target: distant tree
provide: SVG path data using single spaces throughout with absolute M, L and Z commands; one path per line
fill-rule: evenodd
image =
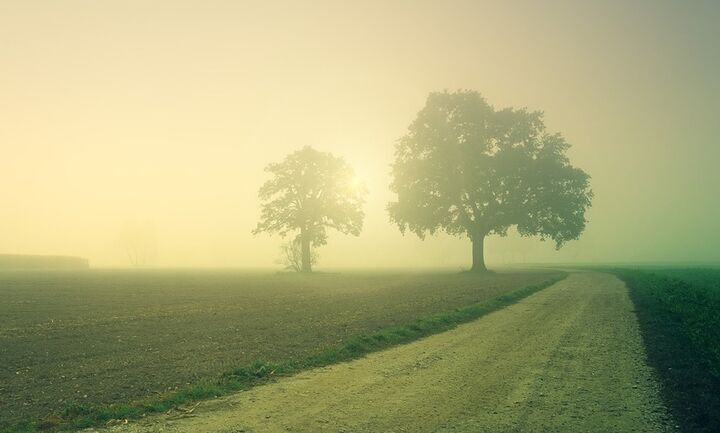
M 476 91 L 430 93 L 424 107 L 396 146 L 392 173 L 391 190 L 397 194 L 397 200 L 388 204 L 390 217 L 403 233 L 408 230 L 420 237 L 442 230 L 452 235 L 467 236 L 472 242 L 472 271 L 485 271 L 484 254 L 484 238 L 492 234 L 506 236 L 508 228 L 514 225 L 522 236 L 538 235 L 541 239 L 552 238 L 558 249 L 567 241 L 578 238 L 586 226 L 585 212 L 590 205 L 593 194 L 589 187 L 589 175 L 570 164 L 565 152 L 570 146 L 560 134 L 550 134 L 546 132 L 542 113 L 510 108 L 496 110 Z
M 281 245 L 281 255 L 277 263 L 284 265 L 285 269 L 288 270 L 298 272 L 302 272 L 302 251 L 301 244 L 296 240 L 292 240 Z M 317 261 L 318 255 L 315 250 L 311 250 L 310 257 L 310 266 L 314 265 Z
M 289 155 L 281 162 L 268 165 L 265 170 L 273 176 L 259 189 L 259 197 L 262 202 L 261 218 L 253 233 L 257 234 L 263 232 L 278 233 L 283 237 L 292 232 L 298 232 L 294 240 L 300 245 L 302 262 L 301 271 L 309 273 L 312 269 L 312 257 L 311 248 L 324 245 L 327 241 L 327 229 L 331 228 L 345 234 L 359 235 L 364 217 L 362 208 L 366 191 L 364 187 L 356 185 L 353 168 L 341 158 L 336 157 L 329 153 L 320 152 L 310 147 L 305 147 Z
M 130 263 L 134 267 L 142 267 L 152 265 L 157 255 L 157 239 L 154 226 L 149 223 L 133 222 L 129 222 L 122 228 L 119 239 L 120 247 L 124 249 Z

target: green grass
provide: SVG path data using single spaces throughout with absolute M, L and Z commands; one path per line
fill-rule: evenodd
M 460 324 L 473 320 L 518 301 L 564 278 L 564 274 L 556 274 L 541 283 L 510 291 L 485 301 L 454 309 L 450 311 L 421 318 L 403 325 L 389 326 L 374 332 L 358 335 L 340 344 L 329 346 L 309 356 L 272 363 L 259 361 L 251 364 L 231 369 L 215 380 L 184 387 L 178 390 L 124 404 L 92 405 L 73 404 L 64 410 L 59 416 L 48 419 L 43 422 L 23 423 L 5 427 L 3 433 L 33 432 L 41 429 L 52 430 L 71 430 L 102 425 L 113 419 L 136 419 L 146 414 L 164 412 L 174 407 L 247 389 L 277 377 L 291 375 L 308 369 L 356 359 L 369 353 L 412 341 L 422 337 L 448 330 Z
M 684 433 L 720 432 L 720 269 L 664 269 L 642 270 L 618 269 L 612 271 L 627 283 L 636 309 L 650 365 L 655 369 L 661 382 L 663 399 Z

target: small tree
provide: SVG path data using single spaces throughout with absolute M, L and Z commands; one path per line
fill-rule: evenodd
M 284 265 L 285 269 L 297 272 L 302 272 L 302 249 L 300 243 L 294 240 L 283 243 L 281 246 L 281 255 L 277 263 Z M 318 256 L 317 252 L 315 250 L 311 250 L 310 257 L 310 263 L 311 267 L 317 262 Z
M 129 222 L 123 228 L 120 234 L 119 239 L 120 246 L 124 249 L 130 263 L 134 267 L 142 267 L 152 265 L 157 255 L 157 238 L 153 224 L 136 222 Z
M 271 174 L 272 178 L 263 184 L 259 191 L 259 197 L 262 202 L 261 219 L 252 233 L 257 234 L 263 232 L 278 233 L 283 237 L 292 232 L 298 232 L 294 240 L 300 245 L 301 259 L 301 271 L 309 273 L 312 269 L 312 257 L 311 248 L 324 245 L 327 241 L 327 229 L 331 228 L 345 234 L 359 235 L 364 217 L 362 210 L 366 189 L 355 182 L 353 168 L 342 159 L 307 146 L 289 155 L 281 162 L 268 165 L 265 170 Z
M 566 241 L 578 238 L 586 224 L 585 214 L 593 195 L 589 187 L 589 175 L 570 164 L 566 154 L 569 145 L 561 135 L 546 133 L 542 113 L 511 109 L 495 110 L 479 93 L 472 91 L 430 93 L 424 107 L 396 146 L 392 175 L 391 190 L 397 194 L 397 200 L 387 205 L 391 220 L 404 232 L 409 229 L 421 238 L 440 229 L 457 236 L 467 236 L 472 242 L 472 271 L 485 271 L 484 254 L 484 238 L 490 234 L 505 235 L 512 225 L 524 236 L 539 235 L 541 239 L 552 238 L 559 249 Z

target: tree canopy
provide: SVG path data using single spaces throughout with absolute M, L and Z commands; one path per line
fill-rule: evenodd
M 334 229 L 345 234 L 359 235 L 362 228 L 364 214 L 362 209 L 366 193 L 365 188 L 356 182 L 352 167 L 342 159 L 307 146 L 287 156 L 282 162 L 269 164 L 265 170 L 273 176 L 259 189 L 259 197 L 262 202 L 261 218 L 253 234 L 264 232 L 278 233 L 283 237 L 292 232 L 297 232 L 295 239 L 302 247 L 302 271 L 311 271 L 312 254 L 310 248 L 325 245 L 327 241 L 327 228 Z
M 476 91 L 430 93 L 425 106 L 395 147 L 395 160 L 392 166 L 391 190 L 397 194 L 397 200 L 389 203 L 388 208 L 391 220 L 404 232 L 408 230 L 422 238 L 441 229 L 452 235 L 466 236 L 473 241 L 473 270 L 485 270 L 483 244 L 485 236 L 493 234 L 504 236 L 513 225 L 522 236 L 538 235 L 542 239 L 552 239 L 558 249 L 567 241 L 578 238 L 586 224 L 585 214 L 593 196 L 589 186 L 589 176 L 582 170 L 571 165 L 566 153 L 570 146 L 559 133 L 547 133 L 541 112 L 508 108 L 496 110 Z

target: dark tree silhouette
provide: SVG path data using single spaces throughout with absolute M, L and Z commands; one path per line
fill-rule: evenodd
M 392 174 L 391 190 L 397 194 L 397 200 L 388 204 L 389 217 L 404 233 L 407 229 L 422 238 L 439 230 L 458 236 L 467 236 L 472 242 L 472 271 L 485 271 L 484 254 L 484 238 L 490 234 L 506 235 L 508 229 L 514 225 L 522 236 L 540 235 L 541 239 L 552 238 L 559 249 L 566 241 L 578 238 L 586 224 L 585 213 L 593 196 L 586 173 L 570 164 L 566 154 L 569 145 L 561 135 L 546 133 L 542 113 L 510 108 L 496 110 L 476 91 L 430 93 L 424 107 L 396 146 Z
M 359 235 L 364 217 L 362 209 L 366 192 L 365 188 L 356 184 L 352 167 L 343 160 L 328 153 L 319 152 L 310 147 L 305 147 L 289 155 L 281 162 L 268 165 L 265 170 L 273 175 L 259 190 L 259 196 L 262 202 L 261 219 L 253 233 L 257 234 L 262 232 L 277 233 L 284 237 L 291 232 L 297 232 L 295 240 L 301 246 L 302 272 L 310 272 L 312 260 L 311 248 L 327 244 L 327 229 L 331 228 L 345 234 Z

